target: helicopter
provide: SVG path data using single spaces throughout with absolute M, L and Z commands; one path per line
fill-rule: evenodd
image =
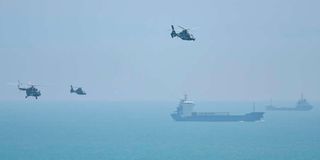
M 27 97 L 32 96 L 36 98 L 37 100 L 41 95 L 40 89 L 39 91 L 37 88 L 34 87 L 38 85 L 28 84 L 30 87 L 25 88 L 21 87 L 21 84 L 19 80 L 18 83 L 18 89 L 22 91 L 25 91 L 26 93 L 26 94 L 25 98 L 29 98 Z
M 86 95 L 86 93 L 81 89 L 83 88 L 79 87 L 76 89 L 75 90 L 71 84 L 70 88 L 71 87 L 70 93 L 75 93 L 79 95 Z
M 176 32 L 173 25 L 171 25 L 172 30 L 171 35 L 172 38 L 176 37 L 176 36 L 182 39 L 182 40 L 195 41 L 195 39 L 193 35 L 188 32 L 188 30 L 189 30 L 191 29 L 187 29 L 183 27 L 179 26 L 177 27 L 179 27 L 183 30 L 181 32 L 177 33 Z

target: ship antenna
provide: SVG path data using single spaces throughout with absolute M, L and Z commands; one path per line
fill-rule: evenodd
M 184 96 L 185 102 L 187 99 L 187 94 L 185 94 Z
M 255 112 L 255 102 L 253 102 L 253 112 Z

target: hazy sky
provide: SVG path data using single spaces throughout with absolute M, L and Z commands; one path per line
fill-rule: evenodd
M 40 87 L 42 94 L 41 100 L 76 100 L 80 99 L 93 100 L 175 100 L 187 92 L 194 100 L 267 100 L 271 98 L 278 100 L 296 100 L 302 91 L 309 99 L 320 100 L 320 30 L 319 11 L 320 1 L 316 0 L 270 0 L 266 1 L 248 0 L 211 0 L 197 1 L 185 0 L 181 1 L 161 0 L 156 1 L 146 0 L 110 0 L 0 0 L 0 86 L 1 92 L 0 100 L 11 100 L 24 99 L 24 93 L 19 91 L 13 86 L 7 86 L 8 82 L 24 81 L 48 85 Z M 193 28 L 192 32 L 197 39 L 194 43 L 178 39 L 170 39 L 171 24 Z M 85 98 L 69 94 L 69 84 L 81 85 L 89 93 Z

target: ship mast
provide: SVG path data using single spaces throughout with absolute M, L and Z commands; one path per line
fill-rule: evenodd
M 186 102 L 187 98 L 187 94 L 184 95 L 184 99 Z

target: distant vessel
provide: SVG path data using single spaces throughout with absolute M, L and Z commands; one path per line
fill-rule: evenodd
M 270 103 L 270 104 L 266 106 L 266 107 L 267 110 L 271 110 L 275 108 L 278 108 L 274 106 L 271 98 Z
M 229 112 L 193 112 L 193 109 L 195 105 L 194 102 L 187 99 L 187 95 L 185 95 L 184 99 L 180 100 L 180 103 L 175 112 L 171 114 L 172 118 L 177 121 L 257 121 L 262 119 L 264 114 L 264 112 L 256 112 L 254 111 L 246 114 L 240 115 L 230 115 Z
M 301 99 L 297 101 L 296 107 L 276 107 L 272 105 L 272 102 L 271 105 L 266 106 L 266 109 L 272 111 L 307 111 L 312 109 L 313 107 L 313 106 L 309 104 L 305 98 L 303 97 L 303 93 L 301 96 Z

